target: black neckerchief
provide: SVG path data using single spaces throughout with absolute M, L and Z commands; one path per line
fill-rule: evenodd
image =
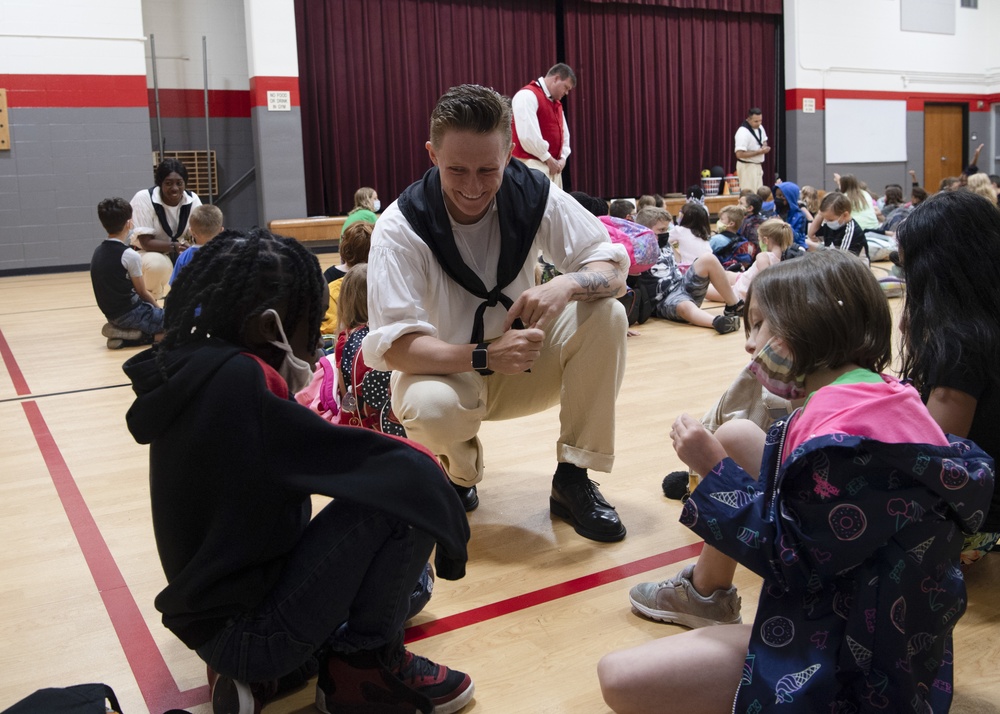
M 153 201 L 153 193 L 156 187 L 149 188 L 149 194 L 152 205 L 159 221 L 164 231 L 172 242 L 176 242 L 183 233 L 187 227 L 188 218 L 191 211 L 191 202 L 186 203 L 181 206 L 176 232 L 172 235 L 170 229 L 165 211 L 162 204 Z M 189 196 L 194 195 L 189 191 L 186 190 L 183 192 Z
M 745 119 L 740 126 L 747 128 L 756 140 L 758 144 L 761 148 L 763 147 L 762 138 L 762 128 L 758 127 L 755 131 L 749 124 Z
M 439 170 L 436 166 L 427 171 L 422 179 L 406 188 L 398 199 L 399 209 L 411 227 L 428 246 L 447 275 L 465 290 L 484 301 L 477 309 L 474 320 L 471 342 L 477 344 L 483 341 L 484 333 L 483 317 L 486 309 L 499 303 L 509 310 L 514 301 L 501 291 L 519 274 L 529 254 L 544 213 L 551 183 L 544 175 L 515 160 L 505 168 L 503 180 L 496 197 L 501 243 L 496 286 L 488 291 L 481 278 L 463 261 L 456 244 L 442 193 Z

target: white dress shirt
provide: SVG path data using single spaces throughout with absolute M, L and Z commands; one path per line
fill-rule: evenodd
M 394 201 L 381 216 L 373 233 L 369 258 L 368 302 L 370 331 L 363 341 L 364 359 L 373 369 L 387 370 L 383 356 L 397 338 L 409 333 L 427 334 L 450 344 L 466 344 L 470 341 L 476 309 L 483 302 L 448 277 L 430 249 L 412 228 Z M 611 242 L 605 226 L 554 184 L 550 189 L 544 214 L 528 257 L 519 273 L 502 292 L 513 300 L 535 284 L 535 259 L 540 249 L 562 273 L 574 272 L 587 263 L 604 260 L 615 263 L 626 273 L 630 263 L 625 248 Z M 498 214 L 495 201 L 484 218 L 473 226 L 462 226 L 452 221 L 457 246 L 465 262 L 479 275 L 488 290 L 495 286 L 500 247 Z M 486 310 L 484 317 L 484 336 L 488 340 L 501 336 L 507 311 L 499 304 Z

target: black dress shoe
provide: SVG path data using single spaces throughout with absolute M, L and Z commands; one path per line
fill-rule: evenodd
M 550 499 L 550 512 L 570 523 L 578 534 L 590 539 L 603 542 L 616 542 L 622 540 L 627 533 L 614 508 L 604 499 L 595 482 L 589 479 L 583 479 L 569 484 L 559 485 L 553 481 Z
M 476 486 L 465 487 L 452 482 L 452 485 L 459 497 L 466 512 L 472 512 L 479 506 L 479 500 Z

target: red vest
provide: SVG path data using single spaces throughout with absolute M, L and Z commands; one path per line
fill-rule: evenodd
M 548 144 L 550 153 L 556 160 L 560 159 L 564 139 L 563 126 L 563 108 L 561 102 L 552 100 L 539 85 L 537 80 L 526 85 L 523 89 L 530 90 L 536 95 L 538 106 L 537 117 L 542 137 Z M 527 152 L 521 147 L 517 132 L 516 122 L 512 122 L 513 156 L 519 159 L 536 159 L 540 158 Z

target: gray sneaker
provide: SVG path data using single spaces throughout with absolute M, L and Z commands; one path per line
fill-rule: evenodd
M 689 565 L 673 578 L 657 583 L 640 583 L 630 590 L 629 597 L 634 610 L 638 613 L 654 620 L 694 628 L 724 624 L 739 624 L 743 622 L 740 614 L 741 602 L 734 585 L 727 590 L 716 590 L 709 598 L 698 594 L 691 581 L 694 565 Z
M 102 335 L 108 339 L 137 340 L 141 339 L 143 335 L 142 331 L 137 329 L 121 328 L 106 322 L 102 328 Z

